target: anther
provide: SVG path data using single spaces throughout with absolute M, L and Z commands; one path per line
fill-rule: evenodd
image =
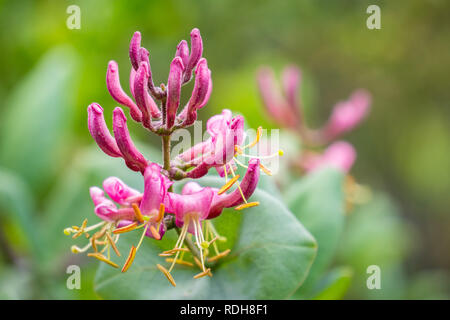
M 153 236 L 156 240 L 160 240 L 161 239 L 160 235 L 157 231 L 153 225 L 152 224 L 149 228 Z
M 166 262 L 171 263 L 173 263 L 175 260 L 176 265 L 177 264 L 183 265 L 191 267 L 195 266 L 191 263 L 190 262 L 179 259 L 174 260 L 173 258 L 166 258 Z
M 222 186 L 218 192 L 218 195 L 220 195 L 222 194 L 231 188 L 236 181 L 240 178 L 240 175 L 238 174 L 231 179 L 223 186 Z
M 130 252 L 126 261 L 121 271 L 122 272 L 126 272 L 129 268 L 134 260 L 136 253 L 136 247 L 132 246 L 130 250 Z
M 109 243 L 113 249 L 115 251 L 116 255 L 120 257 L 121 255 L 114 241 L 109 233 L 106 233 L 107 238 Z
M 211 273 L 211 269 L 209 268 L 204 271 L 194 276 L 193 278 L 196 279 L 203 277 L 207 275 L 212 275 Z
M 156 265 L 158 269 L 162 272 L 173 286 L 176 287 L 176 284 L 172 276 L 168 271 L 168 270 L 161 265 L 159 264 Z
M 134 222 L 126 226 L 119 228 L 117 228 L 114 230 L 113 231 L 114 234 L 119 234 L 131 231 L 135 229 L 137 229 L 136 228 L 138 224 L 137 222 Z
M 259 202 L 257 201 L 255 202 L 250 202 L 242 204 L 234 208 L 234 209 L 239 211 L 244 209 L 246 208 L 255 207 L 253 206 L 258 206 L 259 204 Z
M 133 203 L 132 205 L 136 218 L 139 222 L 139 223 L 143 223 L 144 222 L 144 218 L 139 208 L 136 203 Z
M 112 266 L 112 267 L 119 268 L 119 266 L 115 263 L 106 258 L 105 256 L 100 253 L 88 253 L 88 255 L 87 256 L 96 258 L 97 259 L 108 264 Z
M 264 173 L 269 176 L 272 176 L 272 172 L 262 164 L 260 162 L 259 166 Z
M 228 249 L 219 254 L 213 257 L 209 258 L 208 257 L 208 262 L 212 262 L 222 258 L 228 255 L 231 251 L 232 250 Z

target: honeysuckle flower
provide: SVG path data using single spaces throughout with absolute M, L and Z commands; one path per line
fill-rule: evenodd
M 347 101 L 341 102 L 334 107 L 327 124 L 325 126 L 322 130 L 324 135 L 328 141 L 332 140 L 342 134 L 351 130 L 363 120 L 367 115 L 369 111 L 371 102 L 370 94 L 366 91 L 361 89 L 354 92 Z
M 281 91 L 276 84 L 272 70 L 263 67 L 258 74 L 257 78 L 259 87 L 263 102 L 271 118 L 280 125 L 295 130 L 301 137 L 305 145 L 324 145 L 331 142 L 342 134 L 351 130 L 365 118 L 369 111 L 371 102 L 370 94 L 366 91 L 361 89 L 355 91 L 347 101 L 341 102 L 335 106 L 327 123 L 321 128 L 317 129 L 313 129 L 308 126 L 303 116 L 302 106 L 299 98 L 299 88 L 301 75 L 300 71 L 295 67 L 289 66 L 283 71 L 282 80 L 282 84 L 283 90 Z
M 316 153 L 309 151 L 307 153 L 304 157 L 302 157 L 300 165 L 308 172 L 313 171 L 324 166 L 331 166 L 341 170 L 346 173 L 350 170 L 354 163 L 356 159 L 356 152 L 354 148 L 350 143 L 343 141 L 337 141 L 332 144 L 321 154 Z
M 136 246 L 132 246 L 121 272 L 126 272 L 130 267 L 145 237 L 161 240 L 167 230 L 175 228 L 179 234 L 175 247 L 160 254 L 171 264 L 168 270 L 160 264 L 156 265 L 172 284 L 176 285 L 171 273 L 176 263 L 192 267 L 193 263 L 183 259 L 185 253 L 190 252 L 193 260 L 201 270 L 194 278 L 212 276 L 208 263 L 213 263 L 229 254 L 230 249 L 220 252 L 215 241 L 226 241 L 216 230 L 211 220 L 221 214 L 224 208 L 234 208 L 238 210 L 258 205 L 258 202 L 248 202 L 256 187 L 261 170 L 270 174 L 260 163 L 260 157 L 245 154 L 244 150 L 255 146 L 261 138 L 262 127 L 258 128 L 256 140 L 245 146 L 244 121 L 243 116 L 233 116 L 228 109 L 208 120 L 207 127 L 210 138 L 170 161 L 170 136 L 175 130 L 189 126 L 197 119 L 197 112 L 208 102 L 212 89 L 211 74 L 206 59 L 202 57 L 203 45 L 199 30 L 194 28 L 191 33 L 191 49 L 184 40 L 178 44 L 175 56 L 170 66 L 168 81 L 156 88 L 153 83 L 149 51 L 141 46 L 141 33 L 135 32 L 130 42 L 129 55 L 132 66 L 129 77 L 131 97 L 126 94 L 120 85 L 118 65 L 115 61 L 109 61 L 106 76 L 107 89 L 116 101 L 129 109 L 131 118 L 162 138 L 163 144 L 164 168 L 156 163 L 149 162 L 135 146 L 128 131 L 127 119 L 121 107 L 116 107 L 113 112 L 113 136 L 109 130 L 104 119 L 102 107 L 95 103 L 88 106 L 88 125 L 89 131 L 101 150 L 111 157 L 122 157 L 129 168 L 142 174 L 144 182 L 143 193 L 128 186 L 117 177 L 109 177 L 103 181 L 103 190 L 94 186 L 89 189 L 94 206 L 94 212 L 101 222 L 87 226 L 87 219 L 80 225 L 64 229 L 65 234 L 77 238 L 84 235 L 90 242 L 82 248 L 73 245 L 72 252 L 78 253 L 93 249 L 87 254 L 115 267 L 119 267 L 111 258 L 111 249 L 120 257 L 116 244 L 121 234 L 141 230 L 141 236 Z M 220 188 L 203 187 L 195 182 L 187 183 L 180 194 L 172 192 L 172 180 L 186 178 L 198 178 L 207 174 L 210 168 L 215 168 L 225 180 L 225 184 Z M 191 80 L 195 70 L 195 83 L 189 100 L 179 113 L 182 86 Z M 238 165 L 248 168 L 241 182 L 236 171 Z M 242 156 L 250 158 L 247 166 L 237 159 Z M 210 257 L 210 245 L 216 253 Z M 195 237 L 194 243 L 188 233 Z M 227 191 L 234 186 L 235 190 Z

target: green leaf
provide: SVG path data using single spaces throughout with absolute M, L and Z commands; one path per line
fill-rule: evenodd
M 231 209 L 225 210 L 220 217 L 213 220 L 215 226 L 219 233 L 228 238 L 227 245 L 231 245 L 232 253 L 214 268 L 212 278 L 192 279 L 199 270 L 181 266 L 174 269 L 173 274 L 177 287 L 173 287 L 156 267 L 156 263 L 165 264 L 164 259 L 157 254 L 174 246 L 176 233 L 172 230 L 167 233 L 161 242 L 146 238 L 130 269 L 125 273 L 102 264 L 98 270 L 95 287 L 98 294 L 106 299 L 283 299 L 293 294 L 305 279 L 316 253 L 316 242 L 312 236 L 280 201 L 263 190 L 257 189 L 251 198 L 252 201 L 260 201 L 260 206 L 247 209 L 241 213 Z M 124 255 L 119 259 L 113 258 L 122 266 L 131 246 L 137 243 L 139 234 L 126 234 L 120 237 L 119 248 Z M 206 177 L 198 181 L 203 185 L 218 187 L 223 184 L 223 180 L 216 177 Z
M 308 278 L 293 298 L 302 298 L 309 297 L 309 292 L 314 286 L 328 266 L 335 253 L 340 236 L 342 232 L 344 222 L 343 209 L 343 195 L 342 188 L 344 175 L 340 171 L 330 168 L 326 168 L 312 173 L 292 185 L 288 193 L 285 198 L 288 206 L 301 223 L 309 230 L 318 242 L 318 250 L 317 257 L 313 264 Z
M 28 187 L 20 177 L 13 173 L 0 168 L 0 214 L 8 214 L 8 218 L 17 223 L 21 228 L 27 240 L 32 253 L 37 256 L 41 254 L 42 248 L 42 241 L 40 237 L 35 219 L 36 212 L 32 196 Z
M 75 81 L 74 76 L 77 65 L 77 57 L 70 47 L 59 47 L 46 54 L 34 69 L 19 84 L 12 93 L 6 104 L 6 111 L 4 116 L 0 133 L 0 161 L 1 165 L 19 173 L 33 188 L 41 188 L 50 174 L 55 173 L 57 166 L 54 159 L 58 159 L 69 128 L 75 92 L 74 85 Z
M 349 287 L 351 283 L 353 272 L 351 268 L 347 267 L 341 267 L 333 270 L 328 273 L 323 280 L 320 281 L 316 290 L 318 293 L 314 295 L 314 299 L 319 300 L 338 300 L 343 298 Z

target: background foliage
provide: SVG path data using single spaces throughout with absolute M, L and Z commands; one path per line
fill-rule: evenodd
M 167 78 L 169 64 L 179 39 L 187 39 L 193 26 L 200 28 L 205 44 L 205 55 L 213 72 L 214 89 L 211 100 L 200 116 L 204 119 L 226 107 L 246 115 L 251 126 L 273 126 L 265 115 L 255 86 L 255 73 L 260 64 L 270 65 L 277 70 L 289 62 L 299 65 L 304 72 L 303 100 L 309 122 L 318 126 L 323 122 L 336 101 L 343 99 L 356 87 L 368 88 L 374 96 L 374 105 L 368 121 L 347 137 L 358 149 L 358 159 L 352 173 L 360 183 L 370 186 L 374 195 L 369 203 L 358 207 L 349 216 L 340 211 L 328 219 L 329 210 L 309 214 L 310 202 L 332 201 L 334 195 L 327 196 L 329 183 L 316 185 L 321 175 L 294 182 L 285 198 L 292 212 L 326 250 L 319 251 L 310 273 L 316 281 L 305 282 L 305 290 L 293 294 L 297 298 L 449 298 L 449 289 L 450 199 L 447 195 L 450 189 L 449 166 L 450 148 L 448 75 L 450 66 L 450 4 L 446 0 L 360 1 L 220 1 L 192 0 L 152 1 L 24 1 L 0 1 L 0 16 L 3 26 L 0 30 L 0 112 L 0 298 L 98 298 L 93 288 L 97 263 L 69 253 L 70 242 L 62 233 L 62 227 L 79 222 L 93 210 L 88 195 L 88 187 L 113 174 L 138 187 L 142 184 L 138 176 L 129 173 L 119 160 L 109 158 L 94 147 L 87 130 L 86 108 L 93 100 L 103 105 L 108 124 L 115 104 L 108 94 L 104 81 L 107 62 L 114 58 L 122 67 L 129 66 L 127 53 L 130 37 L 136 29 L 143 33 L 143 45 L 150 50 L 153 70 L 158 84 Z M 65 267 L 70 264 L 82 264 L 82 290 L 67 291 Z M 365 269 L 372 264 L 380 265 L 383 271 L 383 290 L 367 290 Z M 382 29 L 374 32 L 365 27 L 367 5 L 376 3 L 381 7 Z M 72 4 L 80 5 L 82 19 L 80 31 L 66 28 L 66 7 Z M 149 150 L 145 153 L 158 160 L 157 142 L 136 126 L 131 131 Z

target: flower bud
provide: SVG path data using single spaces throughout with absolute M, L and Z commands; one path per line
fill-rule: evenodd
M 188 66 L 187 65 L 189 61 L 189 48 L 187 42 L 184 40 L 183 40 L 178 44 L 176 54 L 175 56 L 181 58 L 184 66 Z
M 170 69 L 167 86 L 167 100 L 166 104 L 167 108 L 167 128 L 171 128 L 174 124 L 176 115 L 180 102 L 180 98 L 182 81 L 182 77 L 184 68 L 182 60 L 180 57 L 175 57 L 171 64 Z
M 139 53 L 139 52 L 141 45 L 141 35 L 139 31 L 136 31 L 133 36 L 130 43 L 129 54 L 130 60 L 133 67 L 136 71 L 138 69 L 140 60 Z
M 150 129 L 152 128 L 151 117 L 159 117 L 160 113 L 159 109 L 155 102 L 149 94 L 147 90 L 148 76 L 148 64 L 144 61 L 141 62 L 136 74 L 134 81 L 134 92 L 137 105 L 142 113 L 143 117 L 143 122 L 144 126 Z
M 132 141 L 126 124 L 126 118 L 123 111 L 120 107 L 116 107 L 113 112 L 113 130 L 116 141 L 119 149 L 126 163 L 129 168 L 135 171 L 139 171 L 143 173 L 147 165 L 147 161 L 141 153 L 137 150 Z
M 135 197 L 141 194 L 140 192 L 132 188 L 127 185 L 120 179 L 116 177 L 110 177 L 105 179 L 103 183 L 103 187 L 105 191 L 111 199 L 121 205 L 129 205 L 127 199 Z
M 203 107 L 206 103 L 209 96 L 210 92 L 209 88 L 211 83 L 211 74 L 208 68 L 206 59 L 202 58 L 198 63 L 195 73 L 195 83 L 193 91 L 190 99 L 187 106 L 186 124 L 192 124 L 195 120 L 192 119 L 196 118 L 196 112 L 198 108 Z
M 189 82 L 192 76 L 192 72 L 196 66 L 202 56 L 203 48 L 202 40 L 199 29 L 195 28 L 191 31 L 190 37 L 191 35 L 191 51 L 188 62 L 185 66 L 184 77 L 184 83 Z
M 92 136 L 101 150 L 102 150 L 107 154 L 113 157 L 121 157 L 122 155 L 118 147 L 116 142 L 110 133 L 107 127 L 105 122 L 103 113 L 103 109 L 98 103 L 93 103 L 88 106 L 88 128 Z
M 115 61 L 110 61 L 108 64 L 106 79 L 107 88 L 112 98 L 122 105 L 127 106 L 130 110 L 130 114 L 133 119 L 138 122 L 142 121 L 142 114 L 136 105 L 133 101 L 123 90 L 120 84 L 118 65 Z

